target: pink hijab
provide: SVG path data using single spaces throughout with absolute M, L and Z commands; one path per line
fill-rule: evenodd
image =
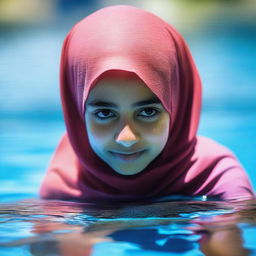
M 209 139 L 196 136 L 200 116 L 201 102 L 201 81 L 188 47 L 179 33 L 171 26 L 153 14 L 131 6 L 120 5 L 104 8 L 88 16 L 74 26 L 64 41 L 61 59 L 60 84 L 62 104 L 67 131 L 62 138 L 51 161 L 49 168 L 40 190 L 40 197 L 50 199 L 74 199 L 89 200 L 112 199 L 125 200 L 148 199 L 171 195 L 202 195 L 217 196 L 223 199 L 246 199 L 253 196 L 252 188 L 245 172 L 231 151 Z M 117 173 L 95 154 L 90 147 L 85 126 L 84 107 L 89 92 L 103 73 L 111 70 L 119 70 L 132 72 L 138 76 L 157 96 L 170 114 L 170 134 L 166 145 L 161 154 L 152 161 L 141 173 L 130 176 L 124 176 Z

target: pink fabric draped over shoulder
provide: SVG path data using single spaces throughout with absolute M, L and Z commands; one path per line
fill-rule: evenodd
M 201 81 L 197 70 L 188 48 L 182 37 L 175 29 L 158 17 L 150 13 L 131 6 L 119 5 L 104 8 L 88 16 L 74 26 L 69 33 L 64 41 L 61 58 L 60 85 L 62 105 L 67 131 L 62 138 L 56 150 L 40 189 L 40 197 L 47 199 L 70 199 L 89 200 L 106 199 L 131 200 L 153 198 L 171 195 L 202 195 L 215 196 L 225 199 L 250 199 L 253 195 L 253 191 L 245 171 L 231 151 L 219 144 L 207 138 L 196 136 L 201 110 Z M 84 118 L 85 102 L 90 91 L 102 74 L 111 70 L 119 70 L 132 72 L 138 76 L 160 100 L 170 115 L 170 130 L 167 144 L 161 153 L 139 174 L 126 176 L 117 173 L 96 155 L 91 148 L 88 140 Z

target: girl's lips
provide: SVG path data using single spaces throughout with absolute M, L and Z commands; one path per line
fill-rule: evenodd
M 112 155 L 124 161 L 133 161 L 140 157 L 143 153 L 145 153 L 146 150 L 143 150 L 138 152 L 132 153 L 120 153 L 109 151 Z

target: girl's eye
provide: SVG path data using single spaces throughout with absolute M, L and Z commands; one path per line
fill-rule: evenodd
M 111 118 L 115 116 L 113 112 L 112 111 L 107 109 L 102 109 L 104 110 L 100 110 L 94 113 L 94 114 L 96 117 L 97 118 L 103 120 Z
M 147 107 L 149 108 L 145 108 L 141 111 L 139 111 L 141 112 L 137 115 L 140 116 L 143 118 L 149 119 L 154 117 L 158 115 L 160 112 L 161 111 L 154 109 L 156 108 Z

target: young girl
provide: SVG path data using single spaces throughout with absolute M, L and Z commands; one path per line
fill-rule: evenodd
M 171 195 L 187 195 L 191 196 L 202 195 L 224 199 L 249 199 L 253 197 L 253 191 L 245 171 L 231 151 L 210 139 L 196 135 L 199 121 L 201 105 L 201 82 L 196 67 L 184 40 L 176 30 L 164 21 L 152 14 L 134 7 L 121 5 L 104 8 L 90 15 L 75 25 L 66 38 L 62 49 L 60 83 L 62 104 L 67 131 L 62 138 L 54 155 L 40 190 L 40 198 L 55 199 L 101 200 L 107 199 L 122 200 L 137 200 L 154 199 Z

